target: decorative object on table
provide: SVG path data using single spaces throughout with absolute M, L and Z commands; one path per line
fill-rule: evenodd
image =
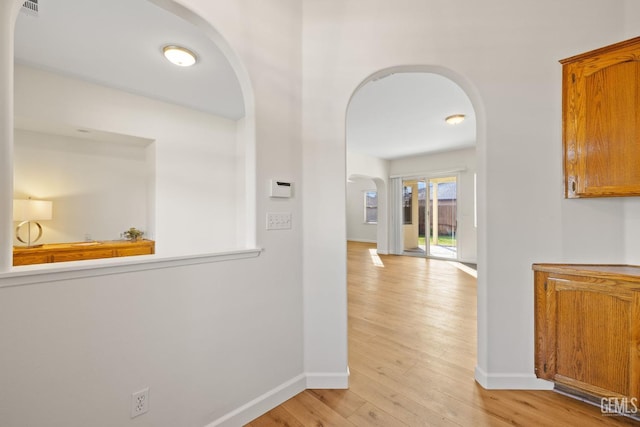
M 131 227 L 131 228 L 124 232 L 123 234 L 126 239 L 133 241 L 137 241 L 141 239 L 144 234 L 144 232 L 134 227 Z
M 33 244 L 42 237 L 42 226 L 36 221 L 45 220 L 52 220 L 52 201 L 34 200 L 30 198 L 28 199 L 19 199 L 13 200 L 13 221 L 21 221 L 16 228 L 16 239 L 28 247 L 43 246 Z M 27 240 L 22 239 L 21 232 L 26 225 L 27 233 Z M 32 239 L 32 227 L 38 231 L 36 237 Z

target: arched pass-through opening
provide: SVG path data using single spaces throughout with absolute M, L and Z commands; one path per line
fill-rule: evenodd
M 255 99 L 254 92 L 248 72 L 240 58 L 227 41 L 209 22 L 187 8 L 177 3 L 173 0 L 147 0 L 161 7 L 190 22 L 201 30 L 206 36 L 210 38 L 223 53 L 235 72 L 242 91 L 244 103 L 245 117 L 241 132 L 238 139 L 242 147 L 245 160 L 244 164 L 245 168 L 244 173 L 245 182 L 244 186 L 245 194 L 245 200 L 244 205 L 239 207 L 239 212 L 245 219 L 238 225 L 239 232 L 243 234 L 246 247 L 255 247 L 256 243 L 256 166 L 255 133 Z
M 393 186 L 403 189 L 392 177 L 396 174 L 396 166 L 402 162 L 408 169 L 412 163 L 405 157 L 379 162 L 376 166 L 373 161 L 364 166 L 361 159 L 357 162 L 350 162 L 350 125 L 349 120 L 356 97 L 365 86 L 392 75 L 404 73 L 431 73 L 440 75 L 448 79 L 464 91 L 470 102 L 475 116 L 475 173 L 471 174 L 471 191 L 475 197 L 471 197 L 475 211 L 470 217 L 471 224 L 477 226 L 477 233 L 475 246 L 478 269 L 477 292 L 477 370 L 487 366 L 487 325 L 486 321 L 487 293 L 487 280 L 485 268 L 487 257 L 487 245 L 486 226 L 487 222 L 486 183 L 486 163 L 487 151 L 485 110 L 480 96 L 474 85 L 463 76 L 445 67 L 424 65 L 392 67 L 377 71 L 369 76 L 354 90 L 346 111 L 346 135 L 347 177 L 356 174 L 384 176 L 388 199 L 388 244 L 390 253 L 402 253 L 402 241 L 399 235 L 390 231 L 394 223 L 402 220 L 401 192 L 399 197 L 394 196 Z M 414 167 L 407 175 L 416 177 L 430 171 L 442 177 L 445 173 L 458 174 L 464 165 L 460 164 L 441 166 L 430 165 L 427 171 L 422 163 L 413 163 Z M 377 168 L 377 170 L 386 169 L 386 175 L 370 172 L 369 167 Z M 441 158 L 442 153 L 435 152 L 432 156 L 420 156 L 421 161 L 430 157 Z
M 217 46 L 233 69 L 241 89 L 245 114 L 239 122 L 237 134 L 233 137 L 237 145 L 236 152 L 242 159 L 237 166 L 238 171 L 232 181 L 236 182 L 235 193 L 239 195 L 232 214 L 237 219 L 235 244 L 238 249 L 255 247 L 256 222 L 255 217 L 255 134 L 254 96 L 248 74 L 240 60 L 226 40 L 216 31 L 210 23 L 183 6 L 171 0 L 147 0 L 152 4 L 173 14 L 193 25 Z M 3 96 L 0 105 L 0 154 L 2 165 L 0 177 L 0 240 L 3 248 L 0 252 L 0 272 L 11 270 L 12 263 L 11 242 L 13 238 L 13 225 L 11 209 L 14 186 L 14 128 L 15 124 L 14 85 L 16 76 L 13 72 L 14 64 L 14 29 L 23 1 L 15 0 L 11 2 L 4 2 L 0 9 L 0 19 L 2 23 L 2 40 L 0 44 L 0 92 Z

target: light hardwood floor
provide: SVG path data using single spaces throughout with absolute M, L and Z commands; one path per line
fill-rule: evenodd
M 486 391 L 473 380 L 476 361 L 476 279 L 449 262 L 410 257 L 376 256 L 373 245 L 348 242 L 348 301 L 350 388 L 346 390 L 306 390 L 246 426 L 251 427 L 278 426 L 304 427 L 361 426 L 580 426 L 639 425 L 628 418 L 602 416 L 599 408 L 550 391 Z

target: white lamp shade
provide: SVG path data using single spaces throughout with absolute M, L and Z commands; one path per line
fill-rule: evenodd
M 30 199 L 26 200 L 13 200 L 13 221 L 27 221 L 48 220 L 52 219 L 52 201 L 33 200 Z

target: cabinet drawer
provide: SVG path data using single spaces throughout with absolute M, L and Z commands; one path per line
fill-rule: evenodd
M 52 262 L 63 262 L 72 261 L 93 259 L 108 258 L 113 257 L 113 250 L 107 248 L 105 249 L 99 249 L 93 250 L 75 251 L 66 253 L 64 252 L 56 253 L 52 255 Z
M 151 246 L 136 246 L 138 247 L 118 248 L 116 251 L 116 256 L 121 257 L 125 256 L 148 255 L 153 253 Z
M 13 260 L 13 265 L 16 266 L 47 263 L 50 262 L 50 255 L 46 254 L 21 254 L 19 255 L 14 255 Z

